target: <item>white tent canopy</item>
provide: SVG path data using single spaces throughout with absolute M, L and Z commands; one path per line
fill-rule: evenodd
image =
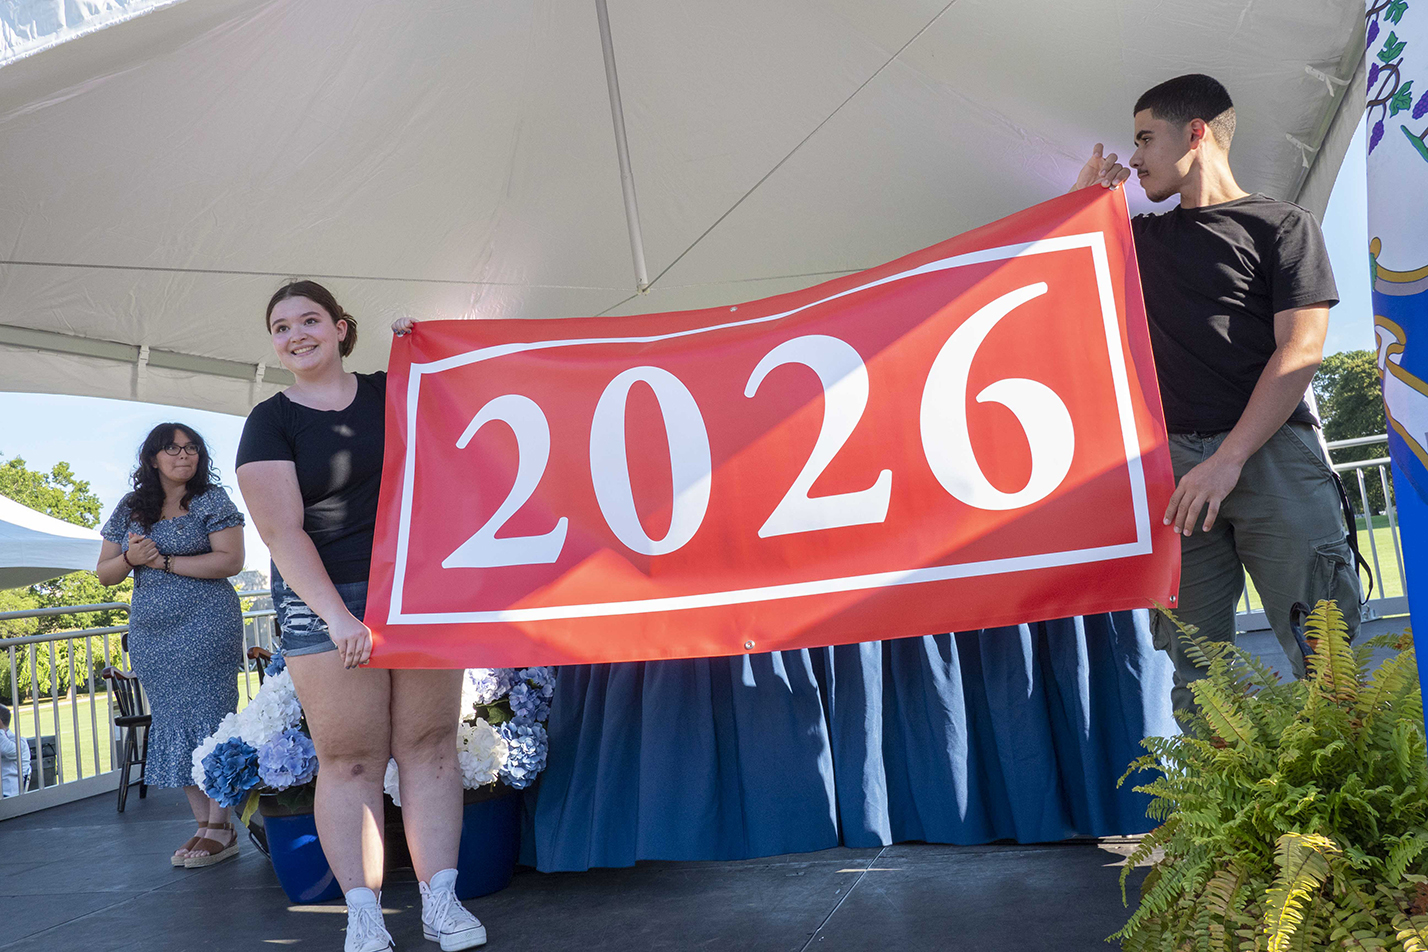
M 0 590 L 27 586 L 75 571 L 94 569 L 98 560 L 102 539 L 97 531 L 74 525 L 28 508 L 4 496 L 0 496 Z
M 21 0 L 0 10 L 0 388 L 121 397 L 240 413 L 285 382 L 260 321 L 267 298 L 290 275 L 325 281 L 364 326 L 352 367 L 382 367 L 392 317 L 548 317 L 655 312 L 756 299 L 864 269 L 1063 192 L 1096 140 L 1127 156 L 1132 102 L 1142 89 L 1182 72 L 1209 71 L 1236 96 L 1240 126 L 1231 155 L 1243 187 L 1322 206 L 1363 102 L 1343 94 L 1363 62 L 1363 4 L 1357 0 L 1019 0 L 607 0 L 283 0 L 111 0 L 82 4 Z M 1132 205 L 1149 208 L 1133 183 Z

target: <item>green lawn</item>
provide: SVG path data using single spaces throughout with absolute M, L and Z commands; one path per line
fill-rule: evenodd
M 1377 546 L 1378 569 L 1374 571 L 1374 587 L 1371 598 L 1400 596 L 1404 594 L 1397 549 L 1386 516 L 1375 516 L 1371 542 L 1369 532 L 1361 527 L 1358 532 L 1358 540 L 1361 554 L 1370 566 L 1374 566 L 1373 546 Z M 1247 580 L 1247 590 L 1252 611 L 1262 609 L 1261 600 L 1251 581 Z M 1363 521 L 1360 515 L 1359 520 L 1361 526 Z M 1243 600 L 1239 606 L 1243 610 Z
M 62 782 L 80 779 L 113 769 L 111 758 L 112 744 L 103 738 L 110 725 L 108 697 L 102 693 L 94 697 L 80 696 L 72 704 L 67 697 L 61 697 L 58 704 L 59 722 L 59 772 Z M 46 736 L 55 734 L 55 704 L 46 697 L 39 702 L 39 735 Z M 20 737 L 35 737 L 35 710 L 30 701 L 16 707 Z M 99 770 L 95 770 L 94 731 L 96 722 L 101 739 L 97 753 Z M 39 771 L 39 764 L 32 761 L 32 771 Z M 80 757 L 76 759 L 76 736 Z M 91 722 L 91 706 L 96 721 Z M 78 735 L 75 730 L 76 716 L 78 720 Z
M 96 723 L 101 737 L 97 752 L 98 772 L 103 773 L 118 766 L 118 759 L 111 759 L 113 745 L 106 738 L 106 732 L 112 731 L 108 696 L 101 691 L 93 698 L 81 695 L 72 702 L 62 695 L 58 701 L 59 727 L 59 775 L 62 783 L 95 775 L 96 752 L 94 748 L 94 728 Z M 55 718 L 56 704 L 46 696 L 39 701 L 39 735 L 46 736 L 55 734 Z M 27 701 L 15 707 L 21 737 L 35 737 L 35 710 L 32 702 Z M 250 675 L 251 687 L 245 690 L 245 674 L 238 675 L 239 708 L 245 707 L 249 696 L 257 690 L 256 674 Z M 39 763 L 34 763 L 31 770 L 39 771 Z M 90 721 L 92 706 L 94 721 Z

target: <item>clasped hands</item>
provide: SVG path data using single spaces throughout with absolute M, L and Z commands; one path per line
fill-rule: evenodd
M 128 537 L 129 547 L 126 553 L 126 561 L 135 566 L 145 565 L 152 568 L 163 569 L 165 555 L 161 554 L 153 540 L 145 536 L 131 532 Z

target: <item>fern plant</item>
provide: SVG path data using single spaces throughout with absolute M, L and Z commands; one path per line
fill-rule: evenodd
M 1305 680 L 1286 683 L 1253 655 L 1233 645 L 1204 641 L 1182 626 L 1191 654 L 1208 666 L 1208 677 L 1191 685 L 1198 707 L 1179 737 L 1145 739 L 1148 753 L 1134 762 L 1121 782 L 1142 770 L 1155 776 L 1137 789 L 1152 796 L 1149 815 L 1163 823 L 1144 838 L 1121 874 L 1122 894 L 1131 869 L 1160 853 L 1142 884 L 1139 904 L 1124 927 L 1112 937 L 1130 952 L 1288 952 L 1292 950 L 1376 950 L 1428 952 L 1428 783 L 1422 702 L 1411 635 L 1383 636 L 1352 648 L 1342 614 L 1333 602 L 1320 602 L 1309 617 L 1306 634 L 1313 648 Z M 1396 653 L 1369 675 L 1371 648 L 1393 647 Z

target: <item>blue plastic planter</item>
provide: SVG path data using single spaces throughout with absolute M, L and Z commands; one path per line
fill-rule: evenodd
M 288 898 L 296 904 L 318 903 L 341 898 L 342 891 L 331 870 L 319 843 L 313 813 L 301 813 L 287 816 L 263 816 L 272 866 Z
M 520 800 L 517 793 L 501 787 L 497 796 L 483 791 L 468 791 L 458 858 L 457 896 L 464 900 L 486 895 L 504 889 L 511 881 L 519 851 L 520 829 Z M 340 898 L 342 893 L 320 846 L 312 813 L 289 814 L 264 803 L 264 821 L 271 862 L 285 893 L 292 902 L 303 904 L 324 902 Z M 388 868 L 398 868 L 390 861 L 405 855 L 401 827 L 389 819 L 387 824 Z
M 462 833 L 458 857 L 457 896 L 464 900 L 491 894 L 507 887 L 512 879 L 520 845 L 520 796 L 515 791 L 507 791 L 499 796 L 465 804 Z

